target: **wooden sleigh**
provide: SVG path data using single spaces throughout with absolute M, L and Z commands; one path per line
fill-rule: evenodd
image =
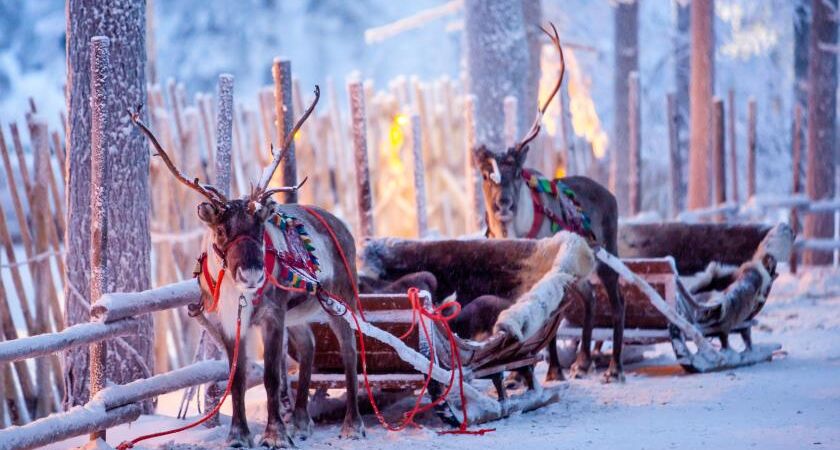
M 758 345 L 748 352 L 719 352 L 705 338 L 722 332 L 709 319 L 714 307 L 703 303 L 684 286 L 679 273 L 700 271 L 713 261 L 733 265 L 744 264 L 756 255 L 770 232 L 770 227 L 668 224 L 657 224 L 622 229 L 623 253 L 629 256 L 623 267 L 632 271 L 633 281 L 622 279 L 621 287 L 627 306 L 625 339 L 630 343 L 672 342 L 679 363 L 690 372 L 702 372 L 768 361 L 777 345 Z M 437 289 L 427 297 L 426 307 L 454 293 L 471 299 L 487 293 L 514 299 L 525 298 L 568 275 L 551 264 L 561 245 L 547 240 L 457 240 L 423 241 L 384 239 L 369 241 L 363 256 L 366 271 L 382 280 L 394 280 L 409 274 L 427 270 L 438 279 Z M 480 343 L 456 337 L 457 355 L 464 367 L 469 423 L 479 423 L 534 409 L 559 400 L 560 385 L 544 387 L 526 370 L 527 391 L 508 396 L 501 382 L 503 372 L 535 365 L 549 341 L 559 335 L 579 339 L 583 300 L 574 282 L 566 280 L 562 297 L 533 333 L 522 339 L 502 329 Z M 403 294 L 366 294 L 361 297 L 368 323 L 362 324 L 368 351 L 367 364 L 371 383 L 381 390 L 413 390 L 422 386 L 433 347 L 435 367 L 429 392 L 434 398 L 448 381 L 455 362 L 442 328 L 427 322 L 432 333 L 429 340 L 417 329 L 402 341 L 396 338 L 410 329 L 412 314 L 409 298 Z M 314 325 L 318 346 L 312 385 L 333 388 L 343 387 L 342 367 L 337 343 L 325 323 Z M 609 340 L 612 332 L 607 297 L 593 276 L 597 294 L 594 340 Z M 454 424 L 461 420 L 459 395 L 451 395 L 437 411 L 443 419 Z M 717 253 L 687 250 L 692 240 L 712 238 L 724 244 Z M 493 395 L 469 384 L 480 379 L 490 379 L 497 389 Z M 759 308 L 727 332 L 748 331 Z M 659 235 L 668 236 L 667 244 L 653 243 Z M 792 241 L 792 233 L 782 231 L 782 239 Z M 677 252 L 679 259 L 669 256 Z

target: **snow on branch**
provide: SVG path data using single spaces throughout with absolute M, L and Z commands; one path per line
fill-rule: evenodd
M 200 288 L 195 279 L 187 280 L 136 293 L 111 293 L 103 295 L 92 307 L 91 316 L 93 320 L 108 323 L 122 319 L 152 312 L 175 308 L 198 301 L 200 297 Z
M 463 8 L 463 0 L 453 0 L 442 5 L 424 10 L 414 15 L 400 19 L 394 22 L 378 27 L 367 29 L 364 34 L 366 43 L 371 44 L 380 42 L 410 30 L 418 28 L 436 19 L 457 13 Z
M 56 333 L 44 334 L 0 342 L 0 362 L 11 362 L 25 359 L 49 355 L 56 352 L 89 344 L 109 338 L 119 337 L 136 334 L 140 331 L 141 324 L 134 320 L 126 320 L 113 323 L 82 323 L 74 325 Z

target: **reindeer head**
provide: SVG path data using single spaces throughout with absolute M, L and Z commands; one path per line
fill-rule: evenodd
M 549 33 L 545 28 L 541 28 L 556 46 L 560 55 L 561 71 L 557 82 L 548 98 L 538 111 L 537 116 L 526 136 L 519 142 L 502 153 L 493 152 L 483 145 L 473 149 L 473 156 L 475 164 L 482 175 L 482 186 L 485 202 L 487 224 L 489 233 L 494 237 L 501 238 L 508 237 L 509 231 L 514 220 L 517 215 L 517 203 L 522 185 L 522 172 L 529 148 L 529 144 L 536 138 L 540 131 L 542 117 L 551 101 L 559 90 L 564 76 L 565 66 L 563 54 L 558 33 L 554 25 L 550 23 L 553 33 Z
M 212 244 L 214 252 L 240 291 L 252 293 L 261 287 L 265 281 L 264 256 L 264 223 L 272 213 L 271 196 L 279 192 L 297 191 L 306 179 L 296 186 L 269 189 L 268 184 L 280 162 L 288 152 L 290 145 L 295 134 L 312 112 L 319 99 L 320 93 L 318 86 L 315 86 L 315 99 L 287 136 L 280 150 L 271 147 L 272 161 L 263 171 L 259 181 L 250 194 L 239 199 L 230 200 L 218 189 L 212 185 L 201 183 L 198 178 L 190 180 L 176 167 L 153 133 L 139 118 L 139 110 L 130 112 L 132 120 L 149 139 L 166 166 L 176 179 L 205 197 L 207 201 L 200 203 L 197 208 L 198 218 L 207 225 L 212 235 Z

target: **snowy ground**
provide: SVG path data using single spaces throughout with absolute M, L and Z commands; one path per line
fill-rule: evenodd
M 570 383 L 559 403 L 535 412 L 520 415 L 492 424 L 496 431 L 484 436 L 439 436 L 431 429 L 412 430 L 401 433 L 386 433 L 371 416 L 367 418 L 367 439 L 359 441 L 343 441 L 337 438 L 338 425 L 318 425 L 313 439 L 298 444 L 301 448 L 378 449 L 468 449 L 491 448 L 562 449 L 597 448 L 630 449 L 694 448 L 727 449 L 759 448 L 763 449 L 840 449 L 840 278 L 840 272 L 812 272 L 796 278 L 785 274 L 777 281 L 768 304 L 759 318 L 760 325 L 753 336 L 756 342 L 780 342 L 784 346 L 773 362 L 731 371 L 700 375 L 686 375 L 674 362 L 669 345 L 660 345 L 652 349 L 644 363 L 628 367 L 627 383 L 602 385 L 598 376 Z M 161 400 L 160 415 L 144 417 L 134 424 L 109 430 L 109 442 L 113 445 L 142 433 L 160 430 L 184 424 L 171 418 L 180 396 L 175 394 Z M 137 448 L 154 449 L 221 449 L 228 429 L 224 426 L 216 429 L 184 432 L 175 438 L 163 438 Z M 249 392 L 249 417 L 253 434 L 261 432 L 265 422 L 264 391 L 257 387 Z M 46 447 L 63 450 L 84 443 L 84 437 Z

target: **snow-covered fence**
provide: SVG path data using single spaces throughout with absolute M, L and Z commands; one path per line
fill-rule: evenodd
M 228 375 L 228 365 L 221 361 L 203 361 L 172 371 L 137 380 L 127 384 L 105 387 L 98 391 L 87 405 L 56 413 L 30 423 L 0 430 L 0 448 L 14 448 L 19 449 L 34 448 L 135 420 L 141 414 L 140 402 L 193 385 L 225 380 Z M 194 279 L 138 293 L 120 293 L 106 294 L 93 304 L 91 322 L 72 326 L 61 331 L 0 342 L 0 364 L 4 364 L 47 355 L 78 347 L 107 341 L 118 337 L 137 334 L 141 329 L 137 316 L 179 308 L 199 300 L 201 291 Z

